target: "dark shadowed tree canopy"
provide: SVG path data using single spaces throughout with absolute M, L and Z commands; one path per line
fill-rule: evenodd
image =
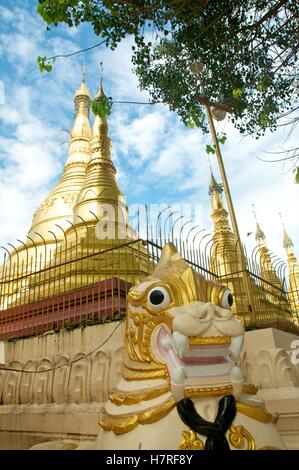
M 70 26 L 77 26 L 85 22 L 90 23 L 96 33 L 108 47 L 114 50 L 124 37 L 130 35 L 134 37 L 133 62 L 135 71 L 139 78 L 141 88 L 148 90 L 153 100 L 165 103 L 180 116 L 185 123 L 208 131 L 203 107 L 205 103 L 219 103 L 231 111 L 230 118 L 239 131 L 261 136 L 266 128 L 275 129 L 280 118 L 294 113 L 298 105 L 298 51 L 299 47 L 298 0 L 143 0 L 39 0 L 38 12 L 47 23 L 49 28 L 63 22 Z M 189 69 L 193 63 L 200 63 L 200 79 Z M 52 65 L 46 58 L 38 58 L 41 69 Z

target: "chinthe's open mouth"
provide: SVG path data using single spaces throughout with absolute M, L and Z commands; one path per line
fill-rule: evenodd
M 243 336 L 233 337 L 224 336 L 206 337 L 188 337 L 175 330 L 173 334 L 163 326 L 157 330 L 155 343 L 161 360 L 166 363 L 173 382 L 177 384 L 183 384 L 187 379 L 202 378 L 202 379 L 215 377 L 227 376 L 235 365 L 234 361 L 239 355 L 242 344 Z

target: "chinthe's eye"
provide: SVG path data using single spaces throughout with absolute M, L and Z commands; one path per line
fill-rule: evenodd
M 148 303 L 151 308 L 155 310 L 159 310 L 164 307 L 165 308 L 169 305 L 170 301 L 169 295 L 166 289 L 162 287 L 153 287 L 148 294 Z
M 232 307 L 233 303 L 233 296 L 230 290 L 228 289 L 226 289 L 223 294 L 221 302 L 222 307 L 226 309 L 230 309 Z

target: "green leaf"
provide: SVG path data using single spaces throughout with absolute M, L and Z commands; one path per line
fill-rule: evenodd
M 45 71 L 47 72 L 51 72 L 53 68 L 53 67 L 47 58 L 45 57 L 38 56 L 37 59 L 38 66 L 41 73 Z M 55 60 L 56 59 L 51 59 L 52 64 L 54 64 Z
M 218 138 L 218 142 L 223 145 L 226 141 L 227 139 L 227 137 L 225 133 L 222 133 Z
M 209 154 L 215 154 L 215 145 L 212 146 L 207 144 L 206 147 L 206 153 Z
M 37 62 L 39 66 L 39 69 L 41 73 L 45 70 L 45 63 L 46 57 L 44 57 L 38 56 L 37 58 Z
M 193 129 L 195 127 L 194 122 L 190 121 L 186 122 L 186 124 L 189 128 Z
M 197 116 L 193 116 L 193 120 L 196 127 L 200 127 L 200 121 L 198 117 Z
M 266 127 L 268 124 L 269 126 L 270 121 L 269 117 L 269 113 L 265 111 L 262 111 L 259 116 L 258 120 L 261 126 Z
M 296 167 L 294 170 L 295 174 L 296 172 L 295 177 L 295 183 L 298 184 L 299 184 L 299 167 Z
M 110 115 L 113 102 L 112 104 L 112 99 L 105 96 L 104 96 L 100 99 L 96 99 L 91 101 L 91 108 L 95 116 L 98 116 L 103 119 Z
M 39 4 L 37 8 L 37 12 L 41 15 L 43 14 L 44 6 L 43 4 Z
M 233 97 L 235 98 L 239 98 L 243 95 L 244 91 L 243 88 L 235 88 L 234 90 L 233 88 L 232 94 L 233 92 Z

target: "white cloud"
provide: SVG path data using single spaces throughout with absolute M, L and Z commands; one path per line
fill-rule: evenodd
M 6 104 L 5 103 L 5 89 L 4 82 L 0 80 L 0 105 Z
M 111 128 L 115 137 L 116 145 L 118 145 L 126 155 L 134 153 L 138 156 L 134 158 L 132 154 L 129 161 L 131 165 L 141 164 L 153 156 L 159 149 L 159 144 L 164 137 L 164 132 L 166 123 L 163 114 L 157 111 L 147 113 L 139 112 L 139 117 L 130 120 L 122 114 L 117 114 L 115 119 L 112 124 Z
M 191 131 L 178 123 L 174 123 L 168 128 L 168 132 L 163 142 L 163 147 L 160 151 L 158 157 L 152 166 L 152 170 L 156 175 L 160 175 L 163 177 L 171 177 L 180 181 L 181 186 L 179 187 L 181 190 L 192 189 L 198 186 L 199 181 L 196 178 L 194 173 L 197 169 L 199 165 L 199 159 L 198 155 L 203 145 L 203 137 L 199 130 L 195 130 Z
M 5 8 L 1 6 L 0 7 L 0 17 L 1 17 L 6 20 L 13 20 L 14 15 L 12 11 Z
M 0 243 L 12 242 L 17 238 L 24 238 L 30 226 L 32 215 L 36 208 L 53 187 L 57 178 L 61 174 L 66 155 L 66 149 L 60 145 L 62 138 L 60 131 L 63 127 L 70 128 L 69 113 L 73 98 L 70 85 L 79 85 L 80 75 L 79 64 L 74 65 L 69 61 L 60 61 L 51 75 L 40 74 L 36 61 L 37 55 L 49 55 L 66 50 L 75 50 L 79 47 L 70 39 L 56 38 L 47 43 L 46 39 L 45 26 L 37 16 L 22 8 L 14 7 L 12 11 L 13 17 L 1 8 L 0 15 L 3 24 L 9 27 L 6 34 L 2 33 L 3 59 L 5 65 L 3 76 L 6 94 L 6 102 L 0 108 L 0 123 L 1 127 L 0 144 L 0 190 L 2 194 L 0 204 L 0 215 L 2 222 L 0 232 Z
M 99 66 L 99 62 L 102 61 L 104 65 L 104 79 L 109 80 L 109 85 L 108 92 L 113 94 L 114 99 L 125 100 L 127 101 L 132 100 L 148 101 L 148 94 L 145 90 L 141 92 L 138 86 L 138 80 L 136 75 L 131 72 L 133 67 L 131 61 L 132 52 L 131 47 L 133 44 L 132 38 L 126 37 L 114 52 L 102 46 L 100 50 L 94 49 L 98 56 L 94 56 L 95 76 L 98 74 Z
M 29 228 L 32 215 L 37 206 L 48 192 L 62 169 L 60 161 L 61 155 L 61 148 L 57 144 L 57 131 L 32 113 L 30 109 L 31 97 L 31 89 L 27 87 L 17 87 L 5 106 L 0 107 L 0 123 L 14 125 L 14 134 L 10 137 L 0 136 L 0 155 L 1 159 L 0 178 L 0 219 L 6 223 L 1 224 L 1 231 L 0 240 L 1 244 L 23 237 L 24 238 Z M 12 103 L 19 103 L 16 112 L 11 112 Z
M 21 34 L 12 34 L 8 36 L 4 34 L 0 35 L 0 39 L 2 46 L 5 50 L 10 62 L 24 63 L 25 62 L 32 61 L 32 57 L 37 56 L 37 50 L 36 45 L 33 39 L 28 38 Z

